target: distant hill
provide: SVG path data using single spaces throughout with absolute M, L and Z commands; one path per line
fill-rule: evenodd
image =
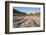
M 13 14 L 17 16 L 20 15 L 18 16 L 23 15 L 27 15 L 27 14 L 14 9 L 13 10 Z

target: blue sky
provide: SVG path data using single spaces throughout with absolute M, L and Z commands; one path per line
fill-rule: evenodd
M 40 12 L 40 8 L 32 7 L 12 7 L 17 10 L 28 14 L 38 12 Z

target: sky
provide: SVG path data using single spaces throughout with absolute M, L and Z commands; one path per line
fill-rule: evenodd
M 40 8 L 32 7 L 12 7 L 17 10 L 28 14 L 38 12 L 40 12 Z

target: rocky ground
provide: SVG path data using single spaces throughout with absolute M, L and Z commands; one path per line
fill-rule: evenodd
M 40 27 L 40 17 L 36 16 L 13 16 L 13 28 L 18 28 L 29 27 Z

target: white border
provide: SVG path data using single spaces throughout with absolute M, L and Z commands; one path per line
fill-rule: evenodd
M 29 4 L 22 4 L 14 3 L 10 3 L 9 6 L 9 14 L 10 12 L 9 17 L 9 32 L 16 32 L 27 31 L 32 31 L 43 30 L 43 5 L 39 5 Z M 40 10 L 41 12 L 40 18 L 41 16 L 40 21 L 40 27 L 36 27 L 24 28 L 13 28 L 13 7 L 36 7 L 42 9 Z

